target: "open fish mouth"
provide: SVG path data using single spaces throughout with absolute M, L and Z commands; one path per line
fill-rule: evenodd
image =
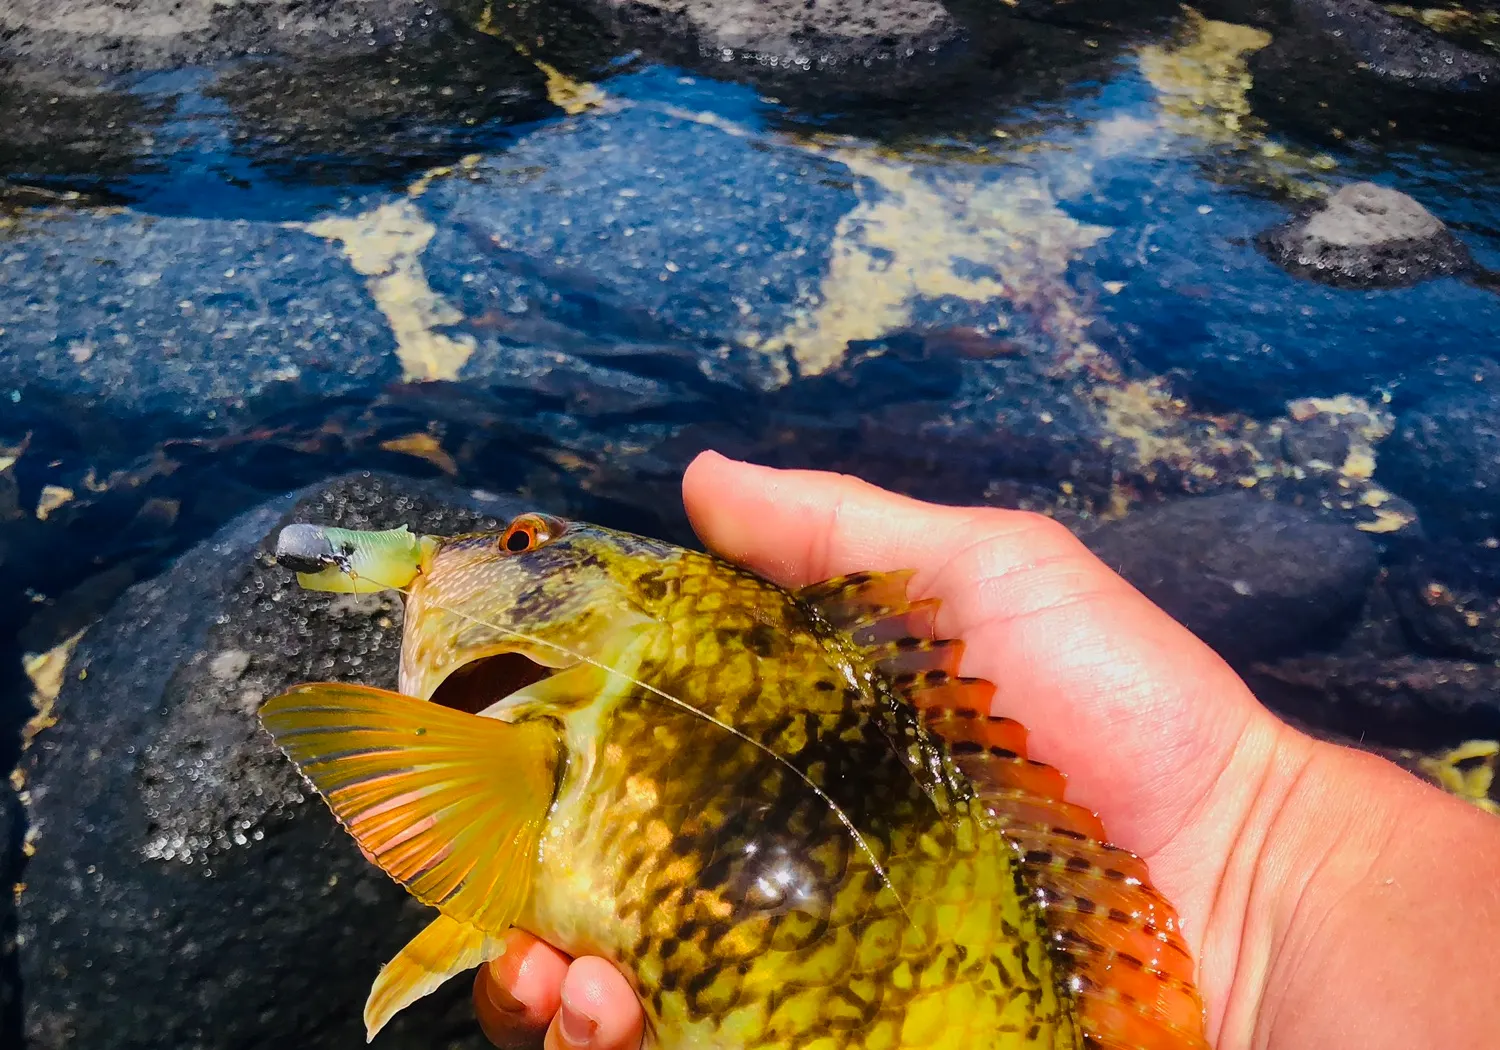
M 446 707 L 476 714 L 505 701 L 521 691 L 565 668 L 561 666 L 551 666 L 541 663 L 518 651 L 505 651 L 479 657 L 459 665 L 444 678 L 430 697 L 430 702 Z

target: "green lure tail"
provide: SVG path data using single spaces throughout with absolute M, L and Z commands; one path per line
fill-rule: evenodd
M 287 526 L 279 533 L 275 554 L 278 563 L 296 572 L 299 584 L 308 590 L 339 593 L 365 594 L 408 587 L 430 561 L 438 543 L 437 538 L 414 534 L 405 525 L 386 531 L 358 531 L 299 523 Z

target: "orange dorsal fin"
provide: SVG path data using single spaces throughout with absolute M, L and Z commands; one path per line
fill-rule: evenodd
M 987 681 L 958 677 L 963 642 L 935 638 L 936 601 L 909 602 L 904 591 L 913 573 L 858 573 L 812 585 L 798 593 L 831 624 L 847 633 L 873 665 L 916 710 L 923 725 L 948 742 L 951 755 L 1017 851 L 1027 884 L 1033 888 L 1057 958 L 1069 977 L 1086 1046 L 1094 1050 L 1207 1050 L 1201 999 L 1193 983 L 1193 961 L 1183 939 L 1175 910 L 1152 886 L 1143 860 L 1110 844 L 1097 814 L 1065 800 L 1066 778 L 1060 771 L 1028 757 L 1026 729 L 1016 721 L 991 715 L 994 686 Z
M 1137 856 L 1109 844 L 1097 815 L 1064 799 L 1066 777 L 1054 768 L 1026 757 L 1024 729 L 1012 720 L 929 704 L 921 709 L 923 723 L 950 741 L 950 751 L 1007 838 L 1016 845 L 1027 884 L 1034 889 L 1056 954 L 1064 959 L 1075 993 L 1080 1027 L 1095 1050 L 1205 1050 L 1202 1001 L 1193 983 L 1193 960 L 1182 937 L 1175 909 L 1151 886 L 1145 863 Z
M 370 858 L 416 897 L 455 921 L 498 937 L 512 924 L 529 895 L 539 838 L 554 791 L 560 747 L 555 730 L 543 722 L 510 723 L 461 712 L 392 692 L 354 684 L 322 683 L 300 686 L 267 702 L 261 709 L 262 722 Z
M 823 618 L 834 627 L 849 632 L 903 612 L 913 606 L 907 595 L 908 582 L 916 574 L 913 569 L 885 572 L 862 572 L 832 578 L 803 587 L 795 593 L 800 600 L 815 607 Z

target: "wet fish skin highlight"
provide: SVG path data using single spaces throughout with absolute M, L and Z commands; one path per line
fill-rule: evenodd
M 452 976 L 500 954 L 502 934 L 514 924 L 572 954 L 597 954 L 619 965 L 646 1009 L 648 1046 L 674 1050 L 892 1050 L 917 1047 L 1136 1050 L 1206 1048 L 1192 964 L 1172 907 L 1152 887 L 1140 858 L 1108 845 L 1097 817 L 1063 800 L 1063 776 L 1026 756 L 1024 728 L 988 714 L 993 686 L 957 675 L 962 643 L 932 638 L 936 603 L 907 600 L 907 573 L 857 574 L 790 592 L 708 555 L 590 525 L 524 514 L 502 532 L 372 543 L 364 563 L 386 574 L 345 584 L 407 592 L 399 693 L 346 684 L 304 685 L 264 705 L 263 722 L 374 861 L 440 914 L 378 977 L 365 1012 L 371 1037 L 399 1010 Z M 319 537 L 297 533 L 285 542 L 292 554 L 324 551 Z M 329 561 L 318 573 L 349 572 L 355 562 Z M 316 576 L 319 588 L 338 589 L 332 574 Z

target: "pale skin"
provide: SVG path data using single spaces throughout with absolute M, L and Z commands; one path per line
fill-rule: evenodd
M 711 549 L 788 587 L 864 569 L 917 569 L 911 592 L 943 599 L 938 633 L 968 642 L 962 672 L 998 683 L 993 709 L 1030 727 L 1032 754 L 1069 773 L 1069 798 L 1098 811 L 1114 841 L 1146 858 L 1156 884 L 1180 909 L 1206 1003 L 1209 1038 L 1217 1050 L 1490 1049 L 1500 1033 L 1500 820 L 1420 782 L 1381 759 L 1309 738 L 1271 715 L 1215 654 L 1097 559 L 1063 527 L 1038 515 L 1003 510 L 941 507 L 900 497 L 842 475 L 752 467 L 706 452 L 684 475 L 684 500 L 695 529 Z M 499 1046 L 638 1050 L 643 1013 L 621 974 L 600 958 L 569 958 L 526 935 L 512 932 L 506 956 L 478 971 L 473 992 L 483 1031 Z

